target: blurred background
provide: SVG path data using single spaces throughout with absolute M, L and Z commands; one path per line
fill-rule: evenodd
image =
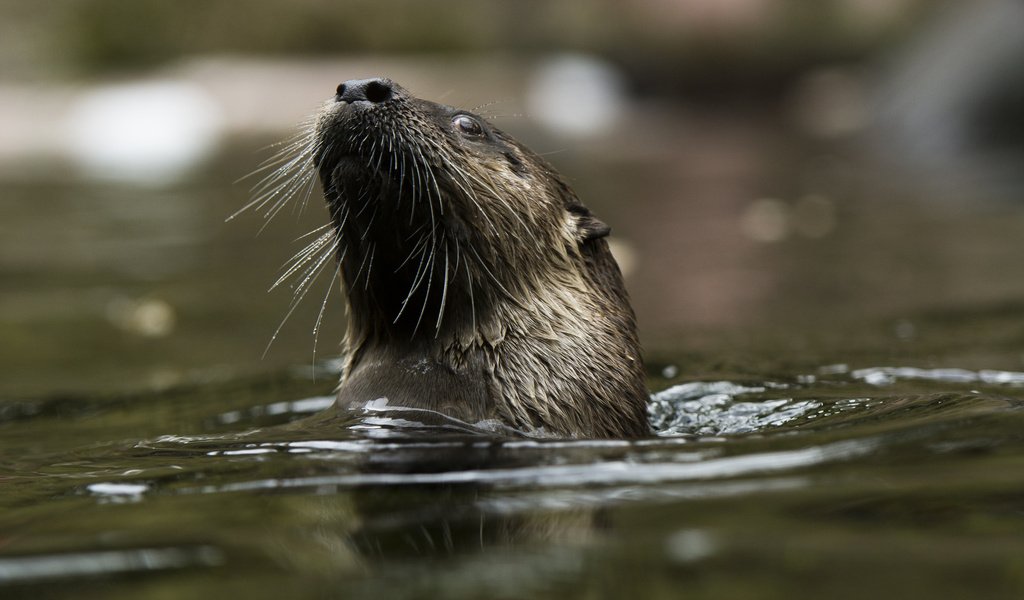
M 544 156 L 566 175 L 584 201 L 609 223 L 652 363 L 692 368 L 764 353 L 844 361 L 868 331 L 872 347 L 910 348 L 938 318 L 975 330 L 983 314 L 997 337 L 1024 322 L 1024 67 L 1024 5 L 1016 0 L 629 0 L 496 1 L 490 0 L 249 0 L 48 0 L 44 3 L 0 2 L 0 397 L 155 388 L 312 365 L 335 355 L 345 327 L 340 294 L 331 291 L 318 335 L 313 330 L 329 288 L 326 276 L 293 313 L 262 357 L 291 303 L 288 290 L 267 291 L 285 260 L 304 245 L 299 237 L 327 220 L 318 193 L 265 225 L 258 212 L 227 221 L 249 198 L 253 172 L 344 79 L 387 75 L 420 97 L 476 110 Z M 1024 352 L 974 352 L 979 368 L 1021 368 Z

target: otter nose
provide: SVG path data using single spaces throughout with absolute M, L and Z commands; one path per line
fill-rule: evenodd
M 336 99 L 342 102 L 351 103 L 363 101 L 376 104 L 386 102 L 392 98 L 394 91 L 394 86 L 390 80 L 382 78 L 372 78 L 374 79 L 349 80 L 338 85 Z

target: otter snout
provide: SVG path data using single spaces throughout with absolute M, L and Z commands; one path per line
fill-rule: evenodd
M 375 104 L 383 103 L 392 99 L 395 95 L 397 86 L 390 80 L 385 78 L 373 78 L 369 79 L 350 80 L 339 84 L 336 91 L 336 101 L 350 104 L 360 102 Z

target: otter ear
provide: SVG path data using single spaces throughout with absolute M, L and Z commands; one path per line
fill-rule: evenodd
M 591 213 L 585 206 L 576 204 L 568 206 L 568 211 L 573 215 L 578 234 L 583 242 L 602 238 L 610 234 L 611 228 L 606 224 Z

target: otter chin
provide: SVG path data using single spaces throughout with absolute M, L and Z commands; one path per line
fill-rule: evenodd
M 345 365 L 338 392 L 337 410 L 354 410 L 385 397 L 388 405 L 433 411 L 470 423 L 492 419 L 526 432 L 565 437 L 633 438 L 649 434 L 646 386 L 634 316 L 619 269 L 608 248 L 609 227 L 591 213 L 550 165 L 505 133 L 471 112 L 416 98 L 387 78 L 344 81 L 317 116 L 308 152 L 319 177 L 331 219 L 330 240 L 348 306 Z

